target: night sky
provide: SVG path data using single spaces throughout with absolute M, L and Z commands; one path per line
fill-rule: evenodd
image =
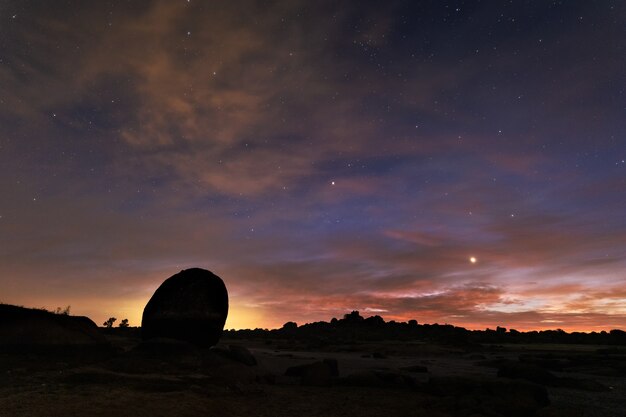
M 39 1 L 0 1 L 0 301 L 33 307 L 71 306 L 72 314 L 87 315 L 99 324 L 111 315 L 139 326 L 144 305 L 163 280 L 187 267 L 205 267 L 223 278 L 230 292 L 229 328 L 279 327 L 287 321 L 306 322 L 337 318 L 352 310 L 396 320 L 416 319 L 421 323 L 449 323 L 470 328 L 596 330 L 626 327 L 626 3 L 618 1 L 225 1 Z

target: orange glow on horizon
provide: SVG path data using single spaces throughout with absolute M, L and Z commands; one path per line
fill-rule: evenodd
M 462 317 L 448 317 L 436 314 L 428 313 L 408 315 L 379 312 L 368 312 L 360 311 L 361 315 L 366 318 L 375 315 L 380 315 L 387 322 L 391 321 L 404 322 L 414 319 L 420 324 L 447 324 L 472 330 L 494 329 L 498 326 L 523 332 L 551 330 L 560 329 L 569 333 L 576 332 L 582 332 L 586 333 L 608 331 L 615 329 L 624 329 L 624 325 L 612 324 L 605 321 L 599 324 L 585 323 L 567 324 L 565 320 L 556 320 L 549 322 L 533 322 L 528 320 L 514 321 L 499 321 L 489 320 L 484 322 L 470 321 L 463 321 Z M 271 314 L 258 307 L 230 305 L 228 318 L 223 328 L 235 330 L 260 328 L 265 329 L 279 329 L 285 322 L 294 321 L 299 325 L 319 321 L 330 322 L 333 317 L 340 318 L 351 311 L 338 312 L 334 314 L 325 314 L 319 318 L 291 317 L 282 317 Z M 99 326 L 110 317 L 117 317 L 116 326 L 122 319 L 127 318 L 131 326 L 140 326 L 144 306 L 147 300 L 135 300 L 125 302 L 111 303 L 95 299 L 89 301 L 86 306 L 81 302 L 70 303 L 71 309 L 70 314 L 89 317 Z M 51 302 L 46 303 L 42 302 L 32 304 L 15 302 L 16 305 L 22 305 L 29 308 L 45 308 L 52 311 L 59 306 Z

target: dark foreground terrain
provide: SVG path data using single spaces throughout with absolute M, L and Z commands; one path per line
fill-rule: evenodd
M 16 351 L 0 353 L 0 416 L 298 416 L 604 416 L 626 416 L 626 348 L 619 346 L 560 344 L 505 344 L 473 343 L 464 345 L 429 341 L 354 341 L 332 343 L 316 340 L 265 336 L 245 338 L 246 334 L 227 332 L 216 348 L 204 349 L 182 342 L 165 339 L 141 342 L 138 329 L 101 329 L 113 349 L 65 348 L 59 351 Z

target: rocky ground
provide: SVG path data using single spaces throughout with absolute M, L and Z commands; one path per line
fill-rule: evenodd
M 556 345 L 459 347 L 424 343 L 368 342 L 313 348 L 309 344 L 275 340 L 222 340 L 215 349 L 199 349 L 189 344 L 165 339 L 142 344 L 133 332 L 122 334 L 107 334 L 115 349 L 111 352 L 66 351 L 62 352 L 13 352 L 0 354 L 0 416 L 277 416 L 386 416 L 626 416 L 626 349 L 595 346 Z

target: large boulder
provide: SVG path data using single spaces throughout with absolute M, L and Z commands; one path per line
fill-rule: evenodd
M 190 342 L 199 346 L 208 347 L 215 345 L 221 336 L 228 312 L 228 296 L 226 288 L 221 278 L 209 271 L 197 268 L 182 271 L 164 281 L 151 298 L 144 309 L 142 320 L 142 338 L 145 340 L 157 337 L 177 339 Z
M 26 308 L 10 305 L 0 304 L 0 351 L 7 351 L 23 352 L 36 351 L 52 352 L 56 351 L 63 352 L 73 348 L 84 350 L 86 348 L 100 348 L 107 349 L 111 346 L 99 331 L 95 323 L 86 317 L 52 313 L 44 310 Z

